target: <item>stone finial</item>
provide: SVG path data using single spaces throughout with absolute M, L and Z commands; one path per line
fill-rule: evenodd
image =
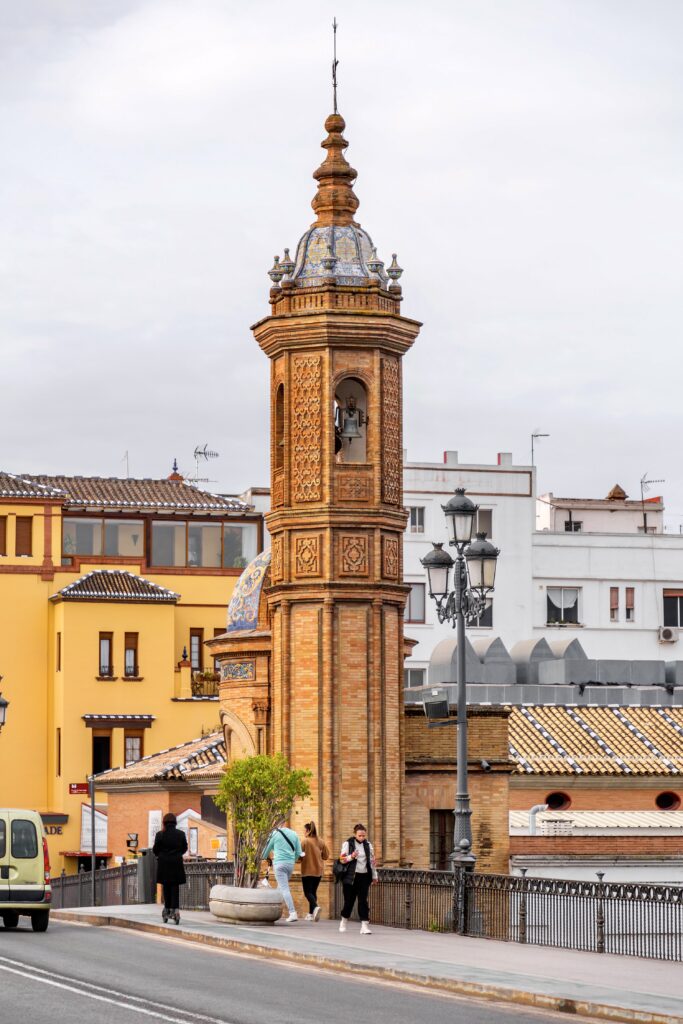
M 327 137 L 320 145 L 328 151 L 324 161 L 312 175 L 318 183 L 318 191 L 311 204 L 317 216 L 317 220 L 314 226 L 325 226 L 334 225 L 345 226 L 355 224 L 353 216 L 360 203 L 352 188 L 358 173 L 348 164 L 343 151 L 349 146 L 342 133 L 345 127 L 345 122 L 341 114 L 335 113 L 326 118 L 325 128 L 328 133 Z
M 178 482 L 182 482 L 184 478 L 179 471 L 177 460 L 175 457 L 173 463 L 172 471 L 168 478 L 171 481 Z
M 282 259 L 279 264 L 280 269 L 286 277 L 291 275 L 295 268 L 295 262 L 291 258 L 289 249 L 285 247 L 283 259 Z

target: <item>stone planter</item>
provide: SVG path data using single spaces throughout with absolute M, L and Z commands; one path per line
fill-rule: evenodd
M 215 885 L 210 889 L 209 904 L 210 912 L 218 918 L 232 924 L 273 924 L 282 916 L 283 904 L 281 894 L 277 889 L 261 887 L 255 888 L 242 888 L 224 885 Z

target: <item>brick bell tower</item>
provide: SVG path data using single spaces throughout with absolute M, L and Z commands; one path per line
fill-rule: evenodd
M 415 340 L 421 324 L 401 315 L 400 269 L 395 258 L 386 270 L 370 238 L 354 219 L 359 203 L 352 187 L 357 175 L 345 158 L 344 119 L 336 112 L 326 119 L 325 159 L 313 176 L 319 184 L 312 205 L 317 219 L 300 240 L 294 261 L 286 254 L 271 268 L 270 315 L 252 327 L 256 340 L 271 362 L 271 510 L 266 519 L 272 542 L 269 585 L 264 587 L 270 633 L 268 749 L 284 752 L 292 765 L 313 770 L 312 795 L 304 811 L 316 819 L 320 833 L 336 847 L 358 820 L 367 824 L 378 854 L 386 866 L 403 861 L 401 804 L 404 779 L 402 678 L 404 654 L 403 613 L 407 590 L 402 581 L 402 537 L 406 523 L 402 491 L 402 357 Z

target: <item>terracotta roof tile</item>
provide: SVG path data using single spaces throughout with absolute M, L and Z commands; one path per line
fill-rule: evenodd
M 220 778 L 228 761 L 223 732 L 216 732 L 206 736 L 148 756 L 125 767 L 112 769 L 97 776 L 98 781 L 105 786 L 111 783 L 120 784 L 182 779 L 187 777 L 213 779 Z
M 45 484 L 37 483 L 34 479 L 20 476 L 0 470 L 0 497 L 34 498 L 61 499 L 66 498 L 66 492 L 59 488 Z
M 519 773 L 544 775 L 556 774 L 668 776 L 683 774 L 683 708 L 608 706 L 522 706 L 512 708 L 509 720 L 511 758 L 517 762 Z
M 33 475 L 18 476 L 8 473 L 0 473 L 0 496 L 63 498 L 63 506 L 68 509 L 104 509 L 151 510 L 160 509 L 187 511 L 247 513 L 252 507 L 236 498 L 204 491 L 187 481 L 143 479 Z
M 63 588 L 52 596 L 51 600 L 98 600 L 167 603 L 175 603 L 180 595 L 153 582 L 125 570 L 110 570 L 100 569 L 86 574 Z

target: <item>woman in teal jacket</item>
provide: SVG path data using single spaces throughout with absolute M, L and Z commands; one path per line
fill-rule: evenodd
M 292 829 L 283 826 L 273 831 L 263 852 L 263 858 L 267 859 L 272 852 L 273 856 L 273 865 L 276 882 L 289 912 L 287 923 L 297 922 L 298 918 L 291 894 L 289 882 L 296 862 L 303 856 L 300 840 L 298 836 Z

